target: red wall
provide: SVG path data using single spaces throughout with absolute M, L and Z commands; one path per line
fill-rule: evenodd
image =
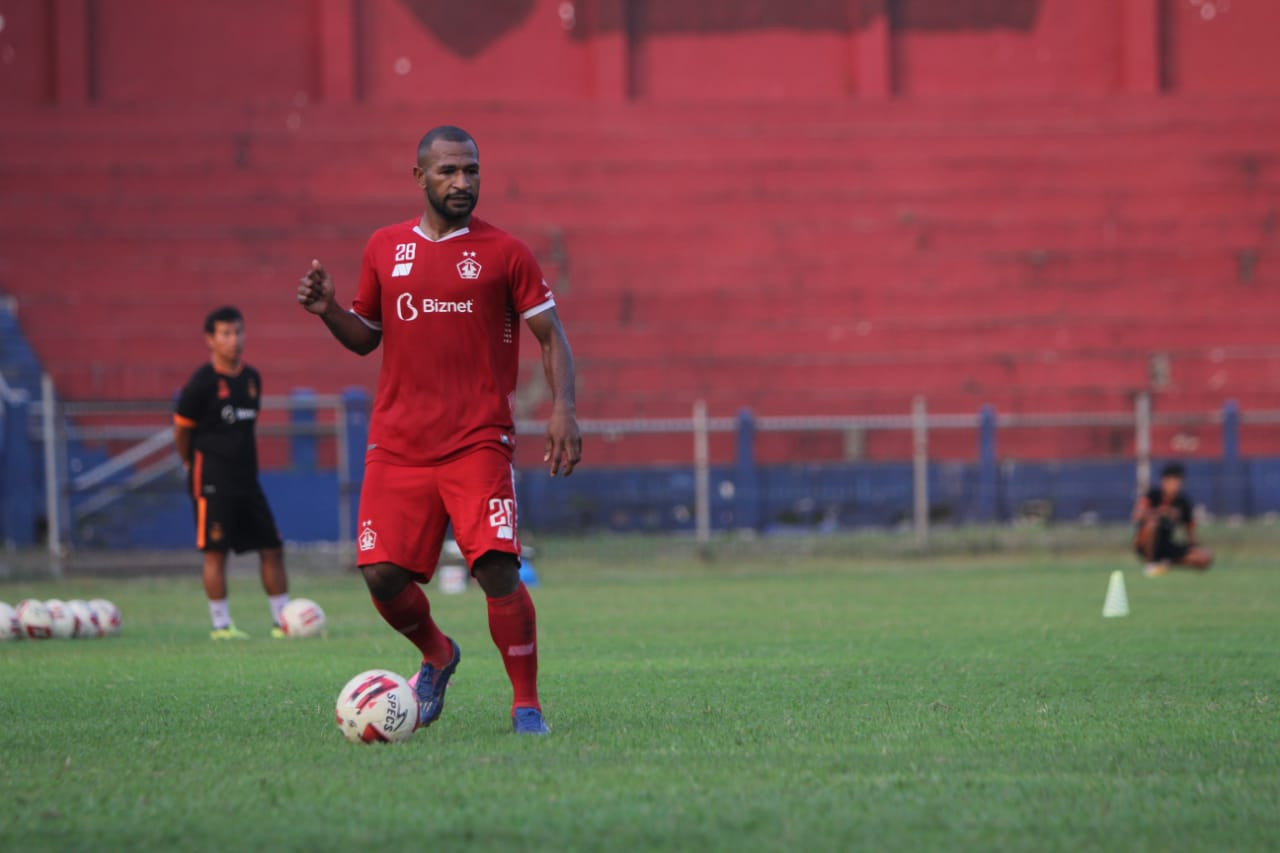
M 53 97 L 53 88 L 50 46 L 52 42 L 52 14 L 48 3 L 41 0 L 23 0 L 16 2 L 0 3 L 0 13 L 4 19 L 4 27 L 0 32 L 0 106 L 45 103 Z
M 93 101 L 111 103 L 190 101 L 233 103 L 343 101 L 426 104 L 462 99 L 493 101 L 564 100 L 814 99 L 891 94 L 926 97 L 1094 95 L 1156 91 L 1229 94 L 1280 94 L 1272 42 L 1280 27 L 1280 3 L 1243 0 L 818 0 L 760 0 L 745 7 L 736 0 L 501 0 L 472 4 L 409 0 L 220 0 L 216 3 L 163 0 L 4 0 L 0 5 L 0 105 Z
M 504 20 L 479 4 L 424 2 L 413 3 L 381 0 L 364 4 L 358 12 L 358 68 L 360 97 L 371 101 L 425 103 L 479 96 L 489 100 L 520 100 L 532 98 L 578 98 L 591 96 L 589 43 L 572 39 L 565 31 L 553 2 L 508 5 L 533 7 L 524 20 Z
M 301 93 L 314 93 L 316 82 L 316 24 L 313 0 L 217 0 L 213 2 L 172 2 L 168 0 L 109 0 L 91 5 L 93 68 L 91 88 L 94 99 L 112 103 L 159 101 L 207 101 L 233 98 L 243 103 L 288 101 Z
M 905 0 L 895 4 L 892 22 L 896 88 L 902 93 L 925 96 L 1008 95 L 1100 95 L 1124 90 L 1122 63 L 1126 36 L 1119 0 L 1071 0 L 1067 2 L 1009 2 L 997 4 L 939 3 L 932 0 Z M 991 16 L 981 22 L 986 26 L 966 26 L 954 9 L 1006 7 L 1003 16 Z
M 477 134 L 487 161 L 482 213 L 532 244 L 558 292 L 579 359 L 583 408 L 594 417 L 683 416 L 698 397 L 724 416 L 747 404 L 760 413 L 904 413 L 917 392 L 938 412 L 970 411 L 991 402 L 1003 412 L 1127 411 L 1136 391 L 1156 390 L 1158 411 L 1214 410 L 1228 397 L 1248 408 L 1280 408 L 1280 246 L 1277 242 L 1280 64 L 1268 61 L 1280 3 L 1173 0 L 703 0 L 490 0 L 482 5 L 418 0 L 219 0 L 0 0 L 0 289 L 17 297 L 24 327 L 63 391 L 73 397 L 167 397 L 202 354 L 195 326 L 214 293 L 249 312 L 253 358 L 271 366 L 275 386 L 372 384 L 377 360 L 342 358 L 282 293 L 317 253 L 348 288 L 371 229 L 414 214 L 421 202 L 407 169 L 418 134 L 437 121 L 459 122 Z M 810 438 L 767 452 L 840 454 L 840 437 Z M 971 436 L 937 439 L 940 455 L 970 453 Z M 647 445 L 626 440 L 599 449 L 617 462 Z M 871 437 L 869 455 L 897 453 L 884 437 Z M 1028 444 L 1009 453 L 1065 452 Z M 529 350 L 524 376 L 538 373 Z
M 1166 25 L 1167 85 L 1172 90 L 1193 94 L 1275 94 L 1280 91 L 1280 65 L 1276 52 L 1276 39 L 1280 37 L 1280 3 L 1251 0 L 1166 0 Z

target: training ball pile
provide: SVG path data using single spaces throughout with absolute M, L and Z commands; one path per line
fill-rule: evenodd
M 337 723 L 346 739 L 355 743 L 401 742 L 412 736 L 418 722 L 418 701 L 414 691 L 403 677 L 390 671 L 376 669 L 360 673 L 349 681 L 342 689 L 337 700 L 336 711 Z
M 304 638 L 320 636 L 324 633 L 326 622 L 324 613 L 320 606 L 310 599 L 298 598 L 290 601 L 281 612 L 280 620 L 283 631 L 291 638 Z
M 122 622 L 120 610 L 110 601 L 103 599 L 88 601 L 77 599 L 65 601 L 58 599 L 43 601 L 36 599 L 24 599 L 14 608 L 0 601 L 0 641 L 26 639 L 86 639 L 113 636 L 120 633 Z

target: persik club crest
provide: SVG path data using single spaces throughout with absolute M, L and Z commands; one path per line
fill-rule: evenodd
M 362 528 L 357 538 L 359 551 L 364 552 L 373 550 L 376 544 L 377 538 L 377 534 L 372 528 L 372 524 L 371 520 L 366 520 L 362 522 Z
M 483 266 L 476 259 L 476 252 L 472 251 L 462 251 L 463 258 L 456 266 L 460 277 L 465 280 L 475 280 L 479 278 Z

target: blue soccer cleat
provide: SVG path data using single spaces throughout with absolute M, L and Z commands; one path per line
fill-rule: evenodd
M 450 638 L 453 654 L 449 663 L 439 670 L 429 663 L 423 662 L 415 687 L 419 705 L 418 728 L 425 728 L 439 718 L 444 706 L 445 691 L 449 680 L 454 673 L 460 660 L 460 649 L 457 643 Z
M 539 709 L 531 707 L 515 708 L 512 719 L 514 734 L 546 735 L 550 733 L 550 729 Z

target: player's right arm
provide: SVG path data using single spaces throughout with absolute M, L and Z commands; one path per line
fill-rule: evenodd
M 381 333 L 351 311 L 343 310 L 337 303 L 333 281 L 318 260 L 312 260 L 311 269 L 301 278 L 296 298 L 305 310 L 320 317 L 336 339 L 348 349 L 361 355 L 366 355 L 377 348 L 381 340 Z
M 194 456 L 194 438 L 202 405 L 211 391 L 204 379 L 204 370 L 198 370 L 181 390 L 177 400 L 173 417 L 173 437 L 175 449 L 184 467 L 189 470 Z
M 173 436 L 175 448 L 185 468 L 190 468 L 192 459 L 194 438 L 194 429 L 174 419 Z
M 1151 503 L 1147 495 L 1144 494 L 1139 497 L 1132 512 L 1132 521 L 1136 523 L 1145 521 L 1150 515 L 1152 510 Z

